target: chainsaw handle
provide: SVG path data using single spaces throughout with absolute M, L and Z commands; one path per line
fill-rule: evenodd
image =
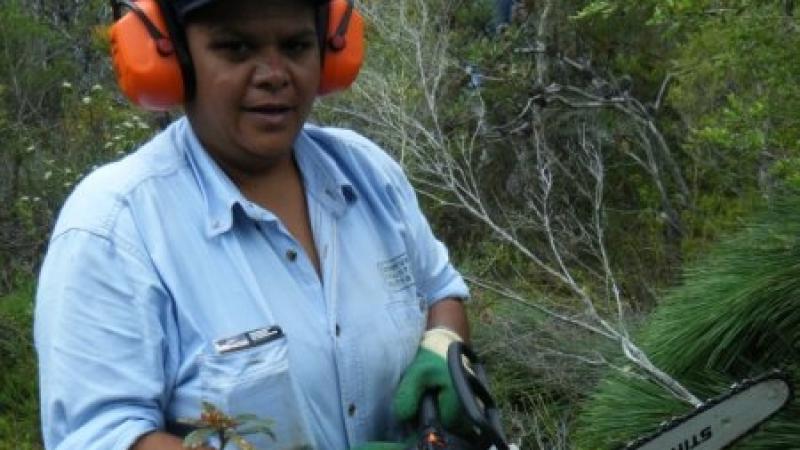
M 446 433 L 440 422 L 439 418 L 437 402 L 437 395 L 438 391 L 434 389 L 429 389 L 424 392 L 421 399 L 418 410 L 418 432 L 419 438 L 410 450 L 444 450 L 449 449 Z
M 447 358 L 450 374 L 459 399 L 469 420 L 478 432 L 482 448 L 488 448 L 493 444 L 497 450 L 508 450 L 509 448 L 504 437 L 498 408 L 487 387 L 487 380 L 484 369 L 477 356 L 471 348 L 462 342 L 452 342 L 448 348 Z M 469 361 L 472 371 L 464 367 L 464 358 Z
M 437 390 L 426 390 L 422 397 L 418 413 L 419 423 L 421 427 L 431 427 L 439 425 L 438 409 L 436 399 Z

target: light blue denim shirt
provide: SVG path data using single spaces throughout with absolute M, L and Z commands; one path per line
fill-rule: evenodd
M 398 428 L 391 416 L 391 397 L 401 375 L 416 351 L 430 305 L 445 297 L 467 297 L 467 287 L 449 262 L 445 247 L 434 237 L 417 204 L 415 194 L 399 166 L 372 142 L 350 131 L 306 126 L 295 141 L 295 157 L 303 176 L 311 224 L 321 263 L 321 279 L 299 244 L 272 213 L 248 201 L 201 147 L 187 120 L 180 119 L 132 155 L 92 172 L 74 191 L 60 213 L 41 273 L 36 300 L 35 335 L 39 357 L 43 432 L 47 449 L 125 450 L 144 432 L 167 428 L 178 418 L 198 418 L 202 401 L 210 401 L 229 415 L 251 413 L 274 421 L 275 440 L 263 436 L 251 441 L 259 448 L 293 448 L 344 449 L 367 440 L 394 438 Z

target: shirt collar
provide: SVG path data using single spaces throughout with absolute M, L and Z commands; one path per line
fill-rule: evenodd
M 337 218 L 342 216 L 350 205 L 357 201 L 356 192 L 351 181 L 341 169 L 342 165 L 335 157 L 338 153 L 331 146 L 336 144 L 332 142 L 325 142 L 325 147 L 322 140 L 316 139 L 312 136 L 319 134 L 321 130 L 317 126 L 307 124 L 299 134 L 295 142 L 295 158 L 303 176 L 307 193 Z
M 189 164 L 197 182 L 206 205 L 206 233 L 209 238 L 226 232 L 232 228 L 237 205 L 243 214 L 254 220 L 277 220 L 274 215 L 253 204 L 243 196 L 240 190 L 206 151 L 198 139 L 188 120 L 184 117 L 178 123 Z M 358 200 L 352 184 L 323 146 L 309 135 L 309 131 L 318 130 L 316 126 L 306 125 L 297 138 L 294 145 L 294 154 L 302 175 L 307 194 L 311 196 L 336 217 L 343 216 L 349 205 Z

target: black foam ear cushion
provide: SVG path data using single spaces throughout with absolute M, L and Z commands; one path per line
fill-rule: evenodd
M 184 87 L 184 101 L 190 101 L 195 94 L 196 88 L 196 81 L 193 62 L 188 48 L 188 44 L 184 30 L 180 23 L 177 12 L 172 4 L 166 0 L 155 0 L 158 5 L 169 33 L 181 71 Z M 204 2 L 208 4 L 208 0 Z

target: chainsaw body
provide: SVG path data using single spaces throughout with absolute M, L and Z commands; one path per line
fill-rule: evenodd
M 418 415 L 418 441 L 408 450 L 511 450 L 503 435 L 499 411 L 493 397 L 488 389 L 485 372 L 476 354 L 466 344 L 459 342 L 452 342 L 448 348 L 447 359 L 449 372 L 472 433 L 469 439 L 456 435 L 444 429 L 439 420 L 435 391 L 429 391 L 423 397 Z M 465 364 L 469 363 L 469 369 Z

